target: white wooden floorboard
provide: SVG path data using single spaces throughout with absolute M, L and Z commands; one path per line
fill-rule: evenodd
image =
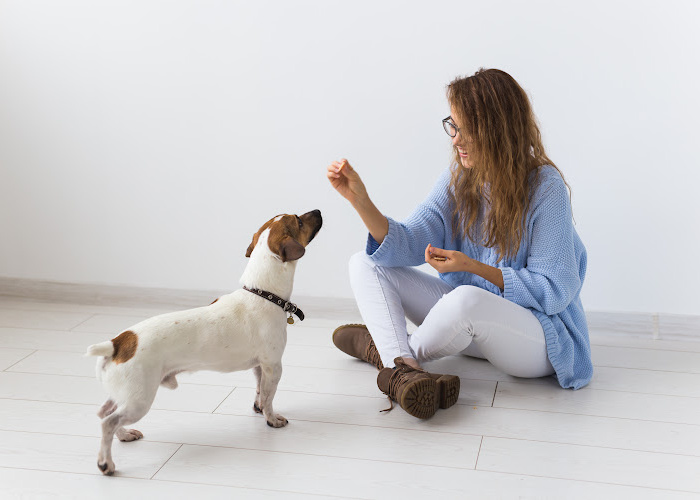
M 493 406 L 508 408 L 514 408 L 611 417 L 700 425 L 700 398 L 632 393 L 584 388 L 577 391 L 561 391 L 542 385 L 499 382 Z
M 700 352 L 700 341 L 683 341 L 663 340 L 647 338 L 639 338 L 607 332 L 599 331 L 590 331 L 590 341 L 592 345 L 599 346 L 622 347 L 656 350 L 665 350 L 689 352 Z
M 594 376 L 588 387 L 592 389 L 609 390 L 634 393 L 642 393 L 675 396 L 700 397 L 700 374 L 676 372 L 666 372 L 628 368 L 604 367 L 595 367 Z
M 653 498 L 667 498 L 656 492 L 572 481 L 565 484 L 554 479 L 468 470 L 464 470 L 376 461 L 316 457 L 289 453 L 267 453 L 249 450 L 204 447 L 184 445 L 156 475 L 156 479 L 176 479 L 181 481 L 249 487 L 264 483 L 268 488 L 316 494 L 332 494 L 339 492 L 353 497 L 370 499 L 391 498 L 423 499 L 428 498 L 458 498 L 539 497 L 545 492 L 553 498 L 593 498 L 605 494 L 607 498 L 641 498 L 643 494 Z M 673 492 L 664 491 L 665 496 Z M 268 473 L 274 469 L 274 476 Z
M 482 444 L 477 470 L 482 470 L 592 481 L 625 485 L 637 485 L 645 487 L 700 493 L 700 457 L 693 457 L 656 453 L 612 449 L 589 446 L 579 446 L 499 438 L 485 437 Z
M 625 347 L 599 346 L 593 345 L 592 350 L 592 357 L 594 366 L 609 366 L 623 368 L 631 368 L 660 371 L 665 371 L 700 374 L 700 352 L 691 352 L 641 349 Z
M 97 437 L 92 438 L 51 434 L 0 431 L 0 467 L 44 470 L 102 475 L 96 464 L 101 439 Z M 129 477 L 150 478 L 158 471 L 180 446 L 179 444 L 149 442 L 142 440 L 126 443 L 114 440 L 112 452 L 113 458 L 122 476 Z
M 105 341 L 111 338 L 103 334 L 71 332 L 67 331 L 40 329 L 34 329 L 11 327 L 0 327 L 0 348 L 28 349 L 35 350 L 42 349 L 46 350 L 76 352 L 77 353 L 85 353 L 89 345 Z
M 0 327 L 10 327 L 29 328 L 50 329 L 69 330 L 87 320 L 92 315 L 85 313 L 77 313 L 57 311 L 45 311 L 43 310 L 31 311 L 15 309 L 6 309 L 0 308 Z
M 347 498 L 336 496 L 310 496 L 306 494 L 297 494 L 288 492 L 218 486 L 203 484 L 141 479 L 117 476 L 107 478 L 89 473 L 72 473 L 17 469 L 0 467 L 0 497 L 4 500 L 123 500 L 131 498 L 136 499 L 163 500 L 191 499 L 218 500 L 244 499 L 249 500 L 305 500 L 311 498 L 315 500 Z

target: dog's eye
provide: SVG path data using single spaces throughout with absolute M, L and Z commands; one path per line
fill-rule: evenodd
M 299 228 L 302 228 L 303 226 L 303 222 L 299 217 L 298 222 L 299 224 Z

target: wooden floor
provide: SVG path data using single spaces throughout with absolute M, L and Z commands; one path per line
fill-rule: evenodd
M 108 339 L 144 318 L 168 310 L 142 309 L 35 302 L 0 298 L 0 498 L 126 499 L 222 498 L 514 498 L 700 498 L 700 343 L 645 340 L 592 332 L 595 373 L 592 383 L 580 391 L 562 390 L 553 379 L 520 380 L 501 373 L 484 360 L 461 357 L 448 358 L 428 365 L 431 371 L 458 374 L 463 378 L 459 404 L 422 422 L 398 409 L 382 414 L 389 403 L 376 387 L 376 370 L 334 349 L 330 336 L 334 326 L 359 319 L 340 314 L 307 319 L 290 327 L 282 377 L 274 408 L 291 421 L 284 429 L 271 429 L 252 409 L 254 384 L 252 372 L 225 374 L 206 372 L 180 377 L 180 388 L 174 391 L 161 388 L 150 413 L 134 427 L 144 432 L 145 439 L 129 443 L 114 442 L 113 454 L 118 474 L 104 478 L 95 466 L 101 428 L 96 413 L 106 395 L 94 375 L 95 359 L 82 356 L 88 345 Z

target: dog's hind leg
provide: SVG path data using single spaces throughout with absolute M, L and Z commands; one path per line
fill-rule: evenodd
M 253 407 L 256 413 L 262 413 L 261 405 L 260 400 L 260 396 L 261 388 L 260 390 L 261 382 L 261 377 L 262 371 L 260 365 L 253 367 L 253 372 L 255 376 L 256 380 L 256 395 Z
M 261 365 L 260 402 L 260 407 L 265 418 L 269 426 L 278 428 L 287 425 L 287 419 L 273 411 L 272 403 L 282 372 L 282 367 L 281 363 L 266 365 Z
M 149 410 L 155 395 L 155 391 L 147 404 L 142 401 L 137 403 L 129 402 L 121 406 L 115 411 L 102 420 L 102 439 L 97 464 L 102 473 L 106 475 L 113 475 L 115 468 L 111 453 L 113 438 L 116 433 L 120 440 L 133 440 L 138 439 L 143 436 L 139 431 L 123 429 L 123 426 L 132 424 L 140 420 Z M 135 436 L 130 439 L 121 439 L 129 436 Z
M 117 405 L 112 399 L 108 399 L 102 406 L 98 412 L 97 416 L 102 419 L 112 414 L 116 409 Z

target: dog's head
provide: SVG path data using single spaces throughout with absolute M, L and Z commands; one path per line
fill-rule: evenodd
M 269 230 L 267 237 L 267 244 L 271 252 L 277 255 L 282 262 L 295 261 L 304 255 L 306 247 L 319 231 L 322 225 L 322 218 L 320 210 L 313 210 L 300 216 L 284 214 L 275 217 L 264 224 L 254 235 L 251 243 L 246 252 L 246 257 L 250 257 L 262 234 Z

